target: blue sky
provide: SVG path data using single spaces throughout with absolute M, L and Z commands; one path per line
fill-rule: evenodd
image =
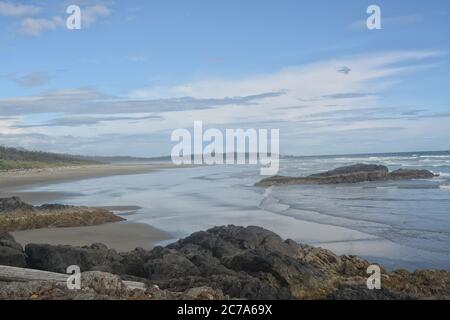
M 194 120 L 203 120 L 205 126 L 221 128 L 280 128 L 281 152 L 299 155 L 430 150 L 450 149 L 450 1 L 233 1 L 90 1 L 0 1 L 0 144 L 53 151 L 86 154 L 157 156 L 171 153 L 170 133 L 176 128 L 192 127 Z M 66 7 L 77 3 L 82 9 L 82 30 L 65 29 Z M 371 3 L 381 7 L 382 30 L 369 30 L 365 27 L 366 9 Z

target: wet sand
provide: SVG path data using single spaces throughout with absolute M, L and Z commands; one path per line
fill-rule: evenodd
M 56 201 L 63 198 L 69 198 L 74 196 L 78 196 L 81 194 L 62 192 L 23 192 L 23 188 L 42 185 L 95 178 L 123 175 L 130 175 L 150 172 L 162 169 L 179 168 L 182 166 L 176 166 L 171 163 L 167 162 L 165 163 L 127 164 L 113 164 L 91 165 L 53 168 L 22 170 L 14 171 L 0 172 L 0 197 L 6 197 L 19 196 L 24 201 L 36 205 Z
M 16 240 L 24 246 L 29 243 L 81 246 L 88 245 L 95 243 L 102 243 L 111 248 L 120 252 L 131 251 L 138 247 L 146 249 L 151 249 L 158 243 L 165 240 L 170 240 L 172 237 L 165 232 L 145 224 L 126 222 L 120 222 L 116 223 L 111 223 L 95 226 L 80 227 L 60 228 L 52 228 L 40 229 L 12 232 Z

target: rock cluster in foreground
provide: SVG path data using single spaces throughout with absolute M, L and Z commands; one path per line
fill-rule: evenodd
M 53 227 L 71 227 L 97 225 L 110 222 L 116 222 L 126 220 L 105 209 L 99 208 L 84 207 L 55 204 L 45 204 L 41 206 L 33 206 L 24 202 L 18 197 L 11 197 L 9 198 L 0 198 L 0 230 L 13 231 Z
M 347 166 L 328 171 L 322 173 L 314 174 L 304 177 L 275 176 L 263 179 L 254 185 L 265 187 L 276 185 L 323 184 L 330 184 L 353 183 L 372 181 L 406 180 L 411 179 L 429 179 L 438 176 L 427 170 L 400 169 L 390 172 L 386 166 L 380 165 L 354 164 L 356 165 Z
M 327 250 L 297 243 L 291 240 L 284 240 L 274 233 L 259 227 L 241 227 L 229 225 L 195 233 L 166 247 L 156 247 L 150 251 L 139 249 L 125 253 L 119 253 L 100 244 L 82 247 L 29 244 L 23 250 L 6 232 L 0 235 L 0 263 L 55 272 L 64 273 L 69 265 L 79 265 L 82 271 L 97 271 L 90 276 L 98 280 L 92 284 L 87 280 L 85 291 L 69 291 L 60 285 L 52 283 L 0 283 L 0 299 L 13 298 L 24 299 L 35 298 L 51 299 L 55 298 L 82 299 L 118 298 L 129 299 L 182 299 L 188 296 L 192 299 L 212 299 L 233 298 L 256 299 L 450 299 L 450 271 L 421 270 L 410 272 L 402 270 L 389 272 L 382 269 L 382 290 L 370 290 L 366 287 L 368 262 L 356 256 L 338 256 Z M 127 290 L 120 286 L 114 290 L 104 289 L 110 285 L 94 286 L 104 279 L 118 279 L 115 274 L 125 281 L 138 281 L 146 284 L 146 291 L 135 292 Z

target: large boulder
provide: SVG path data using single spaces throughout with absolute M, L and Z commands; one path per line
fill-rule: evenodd
M 121 264 L 122 258 L 115 250 L 109 249 L 104 244 L 94 244 L 90 246 L 76 247 L 61 245 L 56 246 L 44 244 L 29 244 L 25 246 L 25 252 L 27 256 L 27 266 L 30 268 L 62 273 L 66 273 L 67 267 L 71 265 L 78 265 L 82 271 L 89 271 L 94 270 L 115 273 L 121 270 Z
M 0 214 L 14 211 L 27 212 L 32 212 L 35 210 L 34 206 L 28 204 L 24 202 L 19 198 L 21 197 L 11 197 L 7 198 L 0 198 Z
M 225 227 L 217 227 L 204 231 L 198 232 L 165 248 L 154 249 L 158 254 L 157 258 L 151 257 L 146 265 L 154 268 L 148 270 L 148 276 L 150 281 L 170 290 L 181 291 L 193 286 L 209 286 L 221 290 L 230 297 L 256 299 L 277 299 L 310 298 L 321 296 L 325 290 L 333 290 L 333 281 L 336 277 L 351 273 L 356 276 L 366 271 L 361 269 L 360 260 L 355 260 L 351 257 L 338 257 L 329 251 L 305 245 L 300 245 L 291 240 L 284 240 L 274 233 L 265 229 L 253 226 L 244 228 L 230 225 Z M 155 264 L 158 268 L 155 274 Z M 178 265 L 174 266 L 175 261 Z
M 21 245 L 15 241 L 15 240 L 10 234 L 6 232 L 0 231 L 0 265 L 4 265 L 18 267 L 26 267 L 26 258 L 25 254 Z
M 148 277 L 148 272 L 145 265 L 150 258 L 150 252 L 138 247 L 132 251 L 123 253 L 119 253 L 103 244 L 94 244 L 81 247 L 62 245 L 34 244 L 29 244 L 25 246 L 25 252 L 27 256 L 27 267 L 42 270 L 65 273 L 68 266 L 72 265 L 76 265 L 80 267 L 81 271 L 99 271 L 108 272 L 121 275 L 125 278 L 132 280 L 138 280 Z

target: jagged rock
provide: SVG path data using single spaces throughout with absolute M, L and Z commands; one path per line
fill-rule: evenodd
M 380 165 L 356 164 L 355 165 L 347 166 L 328 171 L 322 173 L 314 174 L 304 177 L 275 176 L 263 179 L 254 185 L 257 186 L 266 187 L 276 185 L 314 184 L 330 184 L 353 183 L 372 181 L 403 180 L 410 179 L 428 179 L 438 176 L 427 170 L 400 169 L 390 172 L 386 166 Z
M 215 290 L 209 287 L 199 287 L 195 288 L 189 289 L 182 293 L 180 297 L 181 300 L 223 300 L 226 298 L 221 290 Z
M 126 287 L 119 276 L 104 272 L 96 271 L 90 271 L 81 273 L 81 289 L 92 289 L 98 293 L 103 293 L 112 294 L 110 293 L 118 294 L 126 290 Z
M 6 232 L 0 231 L 0 265 L 4 265 L 18 267 L 26 267 L 26 257 L 20 244 L 16 242 L 14 238 L 10 234 Z
M 196 276 L 200 275 L 200 272 L 196 266 L 187 258 L 182 254 L 175 251 L 163 248 L 156 248 L 152 253 L 152 254 L 145 266 L 149 279 L 156 280 L 160 280 L 177 278 L 189 276 Z
M 15 211 L 32 212 L 35 210 L 34 206 L 27 204 L 22 201 L 21 201 L 20 197 L 12 197 L 8 198 L 0 198 L 0 213 L 5 213 Z
M 76 247 L 61 245 L 56 246 L 43 244 L 29 244 L 25 246 L 25 252 L 27 256 L 27 267 L 30 268 L 55 272 L 62 273 L 66 273 L 67 267 L 71 265 L 78 265 L 82 271 L 95 270 L 116 273 L 121 272 L 121 265 L 122 257 L 115 250 L 109 249 L 104 244 L 94 244 L 90 246 Z
M 342 259 L 329 251 L 298 244 L 291 240 L 283 241 L 279 236 L 272 232 L 258 227 L 245 227 L 228 226 L 213 228 L 209 230 L 195 233 L 188 237 L 168 246 L 170 250 L 175 250 L 185 255 L 200 272 L 198 276 L 194 274 L 184 274 L 174 277 L 169 273 L 160 275 L 156 279 L 149 274 L 150 280 L 161 285 L 162 288 L 178 291 L 187 289 L 188 287 L 206 285 L 223 290 L 224 293 L 236 298 L 277 299 L 308 298 L 322 295 L 324 291 L 333 286 L 331 279 L 354 271 L 356 276 L 361 274 L 361 261 L 345 257 Z M 174 254 L 171 251 L 160 249 L 160 254 Z M 166 263 L 160 267 L 171 270 L 170 263 Z
M 127 276 L 127 279 L 133 280 L 131 276 L 141 278 L 145 278 L 149 275 L 145 265 L 150 258 L 151 254 L 150 251 L 145 250 L 141 248 L 137 248 L 134 250 L 129 252 L 123 253 L 118 253 L 121 257 L 120 270 L 120 274 Z

